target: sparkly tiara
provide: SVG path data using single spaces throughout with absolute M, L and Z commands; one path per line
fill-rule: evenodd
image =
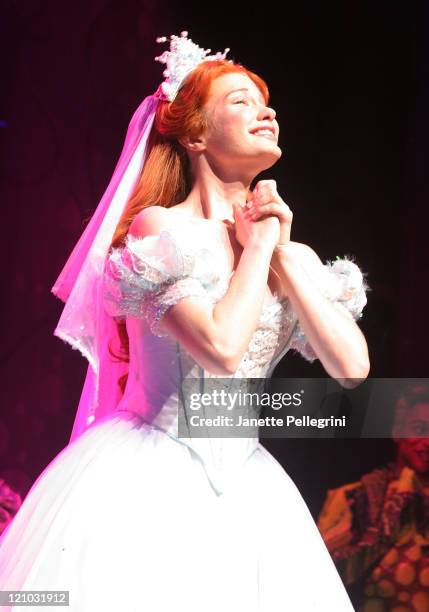
M 159 86 L 154 95 L 163 100 L 173 101 L 184 79 L 196 66 L 205 61 L 221 59 L 225 59 L 230 49 L 226 48 L 223 53 L 218 51 L 215 55 L 207 55 L 211 52 L 211 48 L 206 50 L 195 44 L 192 40 L 187 38 L 188 32 L 183 30 L 179 36 L 174 35 L 170 36 L 170 51 L 165 51 L 159 56 L 154 59 L 168 66 L 163 73 L 166 78 Z M 156 42 L 166 42 L 168 39 L 165 36 L 156 38 Z

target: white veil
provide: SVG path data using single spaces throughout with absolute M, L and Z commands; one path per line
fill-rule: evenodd
M 71 435 L 70 443 L 77 437 L 95 420 L 114 410 L 122 395 L 117 380 L 128 370 L 128 364 L 114 359 L 108 349 L 108 341 L 117 340 L 112 344 L 116 348 L 120 347 L 115 320 L 104 311 L 102 297 L 102 278 L 105 260 L 117 225 L 144 165 L 148 139 L 160 98 L 156 93 L 145 98 L 134 113 L 130 122 L 122 151 L 109 184 L 90 221 L 83 232 L 51 290 L 58 297 L 66 303 L 54 334 L 82 353 L 89 363 L 86 377 Z

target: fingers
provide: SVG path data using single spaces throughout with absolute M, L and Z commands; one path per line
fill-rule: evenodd
M 246 210 L 245 208 L 245 204 L 239 203 L 233 203 L 233 211 L 234 217 L 242 215 L 242 218 Z
M 282 202 L 277 190 L 277 184 L 275 180 L 264 180 L 258 182 L 255 189 L 255 196 L 253 200 L 261 204 L 270 202 L 271 201 L 277 201 Z
M 248 209 L 248 213 L 252 219 L 256 219 L 261 216 L 268 215 L 275 215 L 282 219 L 286 221 L 288 220 L 292 221 L 293 215 L 292 211 L 285 203 L 281 204 L 274 202 L 269 203 L 257 206 L 253 206 Z
M 276 181 L 272 180 L 267 181 L 260 181 L 257 185 L 252 193 L 252 199 L 245 205 L 249 208 L 256 206 L 260 206 L 266 204 L 274 202 L 281 204 L 286 207 L 289 208 L 286 202 L 284 202 L 280 196 L 277 191 Z
M 263 190 L 266 189 L 270 190 L 277 191 L 277 184 L 275 180 L 271 179 L 269 180 L 264 180 L 258 181 L 258 182 L 255 187 L 255 189 L 258 193 Z
M 263 216 L 270 215 L 274 215 L 283 221 L 292 223 L 293 214 L 289 206 L 281 199 L 276 190 L 276 183 L 273 179 L 268 181 L 260 181 L 252 194 L 252 198 L 247 202 L 243 204 L 241 203 L 236 205 L 239 210 L 244 220 L 251 221 L 255 221 Z
M 242 223 L 249 223 L 253 221 L 251 214 L 250 216 L 250 211 L 246 208 L 246 204 L 244 203 L 240 203 L 239 204 L 235 204 L 234 203 L 233 208 L 234 217 L 237 221 L 238 217 Z

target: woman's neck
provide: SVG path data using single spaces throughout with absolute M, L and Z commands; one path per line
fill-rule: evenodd
M 194 184 L 186 199 L 181 204 L 182 208 L 187 208 L 192 216 L 213 220 L 234 221 L 233 203 L 246 203 L 250 190 L 250 186 L 238 181 L 230 183 L 225 183 L 217 178 L 212 176 L 197 180 Z

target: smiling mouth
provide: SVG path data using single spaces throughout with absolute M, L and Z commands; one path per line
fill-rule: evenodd
M 271 132 L 267 132 L 269 131 L 266 132 L 252 133 L 252 135 L 260 137 L 264 137 L 272 140 L 277 141 L 277 139 L 275 135 Z

